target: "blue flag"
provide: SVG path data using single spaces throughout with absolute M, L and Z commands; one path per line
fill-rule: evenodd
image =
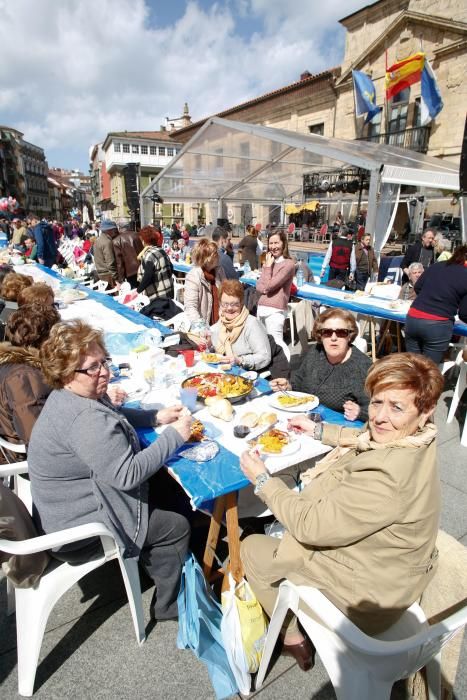
M 366 123 L 382 110 L 382 107 L 376 105 L 376 93 L 374 84 L 371 78 L 366 74 L 360 71 L 352 71 L 354 87 L 356 117 L 366 113 L 368 113 L 364 123 Z
M 444 106 L 434 73 L 428 60 L 426 58 L 424 66 L 421 76 L 421 125 L 424 126 L 434 119 Z

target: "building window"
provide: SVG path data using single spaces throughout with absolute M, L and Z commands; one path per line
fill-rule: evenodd
M 121 147 L 120 143 L 114 143 L 114 152 L 116 152 L 120 153 L 121 151 Z
M 130 153 L 130 145 L 128 144 L 123 144 L 122 151 L 123 149 L 123 153 Z
M 169 147 L 167 149 L 167 155 L 169 156 L 173 156 L 174 154 L 174 149 Z
M 141 148 L 141 154 L 143 155 L 147 155 L 148 153 L 148 146 L 146 145 L 142 145 Z
M 324 135 L 324 122 L 323 122 L 311 125 L 308 126 L 310 134 Z
M 132 144 L 132 153 L 135 154 L 139 154 L 139 145 L 137 144 Z
M 161 156 L 165 156 L 166 154 L 166 148 L 164 147 L 159 147 L 159 155 Z
M 382 109 L 378 114 L 376 114 L 373 118 L 368 124 L 368 136 L 371 141 L 379 143 L 379 136 L 381 132 L 381 123 L 383 111 Z
M 150 155 L 157 155 L 157 147 L 155 146 L 150 146 Z

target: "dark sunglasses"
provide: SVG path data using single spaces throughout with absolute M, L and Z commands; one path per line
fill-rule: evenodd
M 321 337 L 326 338 L 331 338 L 334 333 L 339 339 L 347 338 L 351 333 L 351 329 L 345 329 L 341 328 L 335 329 L 327 328 L 323 328 L 320 332 Z

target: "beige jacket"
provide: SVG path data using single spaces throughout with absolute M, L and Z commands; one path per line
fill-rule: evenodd
M 408 607 L 419 598 L 435 572 L 437 555 L 435 546 L 440 508 L 440 487 L 436 461 L 436 440 L 417 447 L 390 447 L 357 453 L 354 448 L 333 463 L 298 494 L 292 491 L 278 478 L 269 479 L 260 491 L 260 496 L 287 530 L 277 549 L 270 583 L 286 577 L 295 584 L 316 586 L 356 624 L 367 633 L 376 634 L 391 626 Z M 326 424 L 322 440 L 327 444 L 337 444 L 341 431 L 357 431 Z
M 205 278 L 202 268 L 196 266 L 191 269 L 186 276 L 184 292 L 184 299 L 185 313 L 191 322 L 203 320 L 210 324 L 213 301 L 209 282 Z M 219 266 L 216 269 L 216 284 L 218 288 L 225 277 L 223 267 Z

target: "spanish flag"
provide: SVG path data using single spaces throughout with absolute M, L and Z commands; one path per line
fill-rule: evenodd
M 394 64 L 386 70 L 386 77 L 385 81 L 386 91 L 386 99 L 388 100 L 401 91 L 413 84 L 420 81 L 425 61 L 425 54 L 421 51 L 404 60 Z

